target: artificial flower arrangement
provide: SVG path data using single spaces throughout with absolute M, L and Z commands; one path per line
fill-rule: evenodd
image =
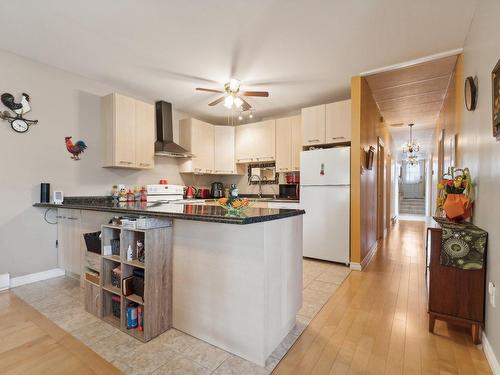
M 464 168 L 462 169 L 451 167 L 448 173 L 444 175 L 438 185 L 437 210 L 437 216 L 446 216 L 449 220 L 456 221 L 461 221 L 471 217 L 472 211 L 472 204 L 475 198 L 475 193 L 470 172 L 468 168 Z
M 219 199 L 218 200 L 218 204 L 222 207 L 228 211 L 228 214 L 233 215 L 241 215 L 242 211 L 249 206 L 250 203 L 248 199 L 234 198 L 221 198 Z

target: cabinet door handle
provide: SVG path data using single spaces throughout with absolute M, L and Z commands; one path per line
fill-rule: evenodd
M 333 137 L 331 138 L 332 140 L 341 139 L 345 139 L 345 137 L 341 136 L 337 137 Z
M 99 294 L 96 294 L 95 301 L 95 306 L 97 310 L 98 308 L 98 306 Z
M 312 139 L 307 141 L 310 143 L 311 142 L 319 142 L 319 139 Z
M 127 165 L 134 164 L 132 162 L 126 161 L 120 160 L 122 161 L 119 161 L 120 164 L 124 164 Z
M 195 168 L 192 170 L 197 171 L 201 171 L 201 168 Z
M 148 163 L 140 163 L 140 167 L 141 166 L 149 167 L 151 165 Z
M 78 218 L 76 217 L 67 217 L 68 220 L 78 220 Z
M 60 215 L 59 215 L 54 218 L 60 219 L 64 219 L 67 217 Z
M 289 169 L 287 168 L 279 168 L 280 171 L 287 170 Z

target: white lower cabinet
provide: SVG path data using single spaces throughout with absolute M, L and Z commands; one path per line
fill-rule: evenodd
M 81 220 L 81 210 L 58 209 L 57 222 L 58 220 L 58 263 L 59 267 L 74 275 L 81 275 L 82 263 L 82 255 L 80 250 L 81 244 L 81 232 L 80 228 Z

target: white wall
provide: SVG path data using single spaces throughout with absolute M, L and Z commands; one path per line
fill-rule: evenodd
M 2 199 L 0 214 L 0 274 L 10 272 L 12 277 L 50 269 L 57 266 L 57 253 L 55 248 L 56 226 L 45 223 L 43 219 L 44 210 L 31 205 L 39 200 L 39 182 L 50 182 L 52 190 L 56 189 L 63 190 L 66 195 L 108 195 L 112 184 L 121 183 L 129 185 L 155 183 L 161 178 L 168 178 L 171 183 L 183 184 L 176 159 L 156 157 L 156 167 L 150 171 L 135 171 L 101 168 L 103 147 L 100 124 L 100 97 L 118 90 L 81 77 L 4 52 L 0 50 L 0 75 L 1 93 L 9 92 L 18 97 L 23 91 L 31 95 L 32 111 L 25 117 L 39 120 L 38 124 L 32 127 L 27 134 L 16 134 L 6 121 L 0 121 L 0 195 Z M 75 140 L 83 139 L 89 147 L 79 161 L 73 161 L 65 148 L 64 136 L 73 136 Z M 174 125 L 184 115 L 174 111 Z M 7 109 L 0 103 L 2 112 Z M 123 92 L 134 97 L 134 93 Z
M 500 141 L 496 141 L 492 136 L 492 123 L 491 72 L 500 57 L 500 33 L 498 29 L 500 22 L 500 2 L 496 0 L 480 0 L 464 47 L 464 77 L 477 75 L 479 92 L 477 109 L 473 112 L 464 111 L 464 115 L 461 136 L 462 165 L 469 167 L 477 185 L 477 196 L 474 215 L 474 223 L 488 231 L 488 258 L 487 279 L 493 281 L 500 287 L 500 227 L 499 223 L 500 201 L 499 195 L 500 179 Z M 500 301 L 497 295 L 497 308 L 493 309 L 487 301 L 486 322 L 486 334 L 497 358 L 500 358 Z

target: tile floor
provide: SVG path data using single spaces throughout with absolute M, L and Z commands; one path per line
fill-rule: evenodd
M 233 374 L 269 374 L 294 343 L 312 319 L 320 310 L 350 272 L 348 267 L 304 258 L 303 269 L 303 306 L 298 313 L 295 327 L 272 354 L 263 368 L 177 330 L 172 329 L 147 343 L 142 343 L 86 312 L 83 305 L 84 293 L 76 280 L 67 277 L 63 277 L 26 285 L 11 289 L 15 294 L 84 343 L 102 357 L 127 374 L 214 374 L 218 375 Z

